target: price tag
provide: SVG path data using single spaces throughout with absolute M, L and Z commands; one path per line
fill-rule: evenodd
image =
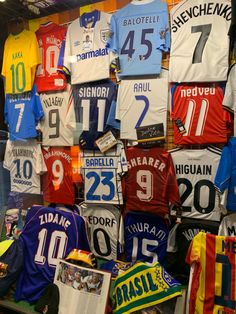
M 97 140 L 96 139 L 96 143 L 101 152 L 103 153 L 110 149 L 112 147 L 116 145 L 117 144 L 117 140 L 116 139 L 112 133 L 113 132 L 109 131 L 101 137 Z

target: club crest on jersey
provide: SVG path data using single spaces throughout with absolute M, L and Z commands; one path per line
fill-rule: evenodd
M 106 44 L 110 36 L 110 32 L 109 29 L 103 29 L 105 30 L 101 30 L 100 33 L 100 38 L 102 42 Z

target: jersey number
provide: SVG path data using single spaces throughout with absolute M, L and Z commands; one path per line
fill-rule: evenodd
M 201 105 L 199 114 L 197 122 L 197 126 L 195 132 L 195 136 L 200 136 L 203 134 L 206 121 L 209 107 L 209 101 L 206 99 L 202 99 L 201 101 Z M 186 133 L 183 134 L 183 136 L 187 136 L 190 135 L 192 128 L 193 121 L 195 114 L 197 106 L 196 102 L 194 100 L 190 100 L 188 106 L 188 108 L 184 125 L 186 130 Z
M 37 76 L 45 76 L 45 68 L 49 75 L 56 74 L 57 72 L 57 61 L 59 57 L 59 48 L 56 46 L 49 46 L 46 50 L 45 59 L 44 57 L 44 50 L 41 46 L 40 48 L 40 52 L 42 63 L 38 66 L 37 71 Z M 45 61 L 46 59 L 46 68 L 45 65 Z
M 21 123 L 25 107 L 25 104 L 23 103 L 19 104 L 15 104 L 15 109 L 19 109 L 19 113 L 18 118 L 16 125 L 15 131 L 17 134 L 20 130 Z
M 98 99 L 97 102 L 98 117 L 96 118 L 98 119 L 97 130 L 99 132 L 103 132 L 104 128 L 105 110 L 106 104 L 106 100 L 104 99 Z M 84 99 L 83 99 L 81 103 L 81 106 L 83 110 L 83 119 L 82 117 L 83 125 L 83 131 L 89 131 L 90 129 L 90 109 L 91 103 L 90 105 L 90 100 Z
M 52 182 L 54 187 L 58 187 L 62 183 L 64 175 L 64 168 L 62 162 L 59 160 L 55 160 L 52 165 L 52 173 L 53 177 Z
M 143 190 L 137 190 L 136 193 L 137 197 L 142 201 L 144 201 L 148 202 L 152 200 L 153 196 L 153 176 L 150 170 L 138 170 L 136 176 L 136 181 L 139 186 Z
M 115 187 L 113 182 L 112 181 L 114 177 L 114 176 L 113 172 L 109 171 L 102 171 L 101 174 L 101 178 L 96 172 L 92 171 L 86 174 L 86 177 L 89 181 L 92 177 L 94 180 L 91 186 L 86 195 L 87 197 L 87 201 L 110 201 L 114 198 L 115 194 Z M 109 193 L 107 194 L 98 193 L 100 194 L 94 194 L 96 190 L 100 184 L 105 187 L 106 186 L 110 187 L 109 188 Z
M 24 160 L 23 163 L 23 168 L 22 166 L 23 173 L 23 177 L 28 180 L 31 179 L 32 175 L 32 171 L 33 169 L 32 164 L 30 160 Z M 16 165 L 17 174 L 16 172 L 15 176 L 17 178 L 22 178 L 21 171 L 21 160 L 19 159 L 14 160 L 14 162 Z
M 101 228 L 98 228 L 93 231 L 93 240 L 94 248 L 96 252 L 99 256 L 106 257 L 108 257 L 112 252 L 111 244 L 109 235 L 108 234 L 105 230 Z M 105 243 L 106 250 L 102 250 L 102 247 L 104 247 L 104 243 Z
M 39 243 L 38 245 L 37 252 L 34 259 L 35 263 L 38 264 L 44 265 L 46 261 L 45 252 L 46 250 L 47 254 L 47 259 L 48 265 L 55 267 L 56 267 L 58 259 L 63 258 L 66 250 L 68 237 L 67 236 L 65 232 L 61 231 L 53 231 L 50 237 L 49 247 L 45 248 L 47 239 L 47 233 L 48 233 L 47 229 L 44 228 L 39 232 L 38 237 Z
M 152 42 L 148 39 L 147 38 L 148 35 L 153 34 L 154 30 L 155 29 L 150 28 L 148 29 L 144 29 L 142 30 L 140 43 L 141 45 L 146 46 L 146 53 L 142 55 L 139 55 L 139 59 L 141 60 L 145 60 L 149 58 L 152 52 Z M 128 34 L 121 49 L 121 54 L 125 55 L 126 53 L 127 55 L 130 60 L 135 52 L 134 44 L 135 32 L 135 31 L 131 30 Z M 137 33 L 136 31 L 137 36 L 139 35 L 138 31 Z M 139 46 L 137 42 L 136 48 L 138 46 Z
M 132 262 L 136 262 L 138 258 L 138 252 L 140 249 L 141 247 L 141 254 L 145 257 L 146 261 L 148 258 L 148 260 L 152 259 L 153 260 L 149 263 L 154 263 L 158 261 L 158 256 L 155 252 L 151 251 L 148 250 L 148 247 L 151 246 L 154 248 L 157 248 L 159 243 L 158 242 L 157 240 L 145 239 L 147 238 L 140 239 L 141 243 L 141 245 L 139 245 L 139 239 L 136 237 L 134 237 L 133 240 L 132 258 Z
M 13 63 L 10 68 L 11 72 L 12 80 L 12 92 L 13 94 L 17 92 L 19 93 L 23 92 L 26 86 L 26 80 L 25 67 L 23 62 L 19 62 L 19 63 L 15 65 Z M 21 85 L 20 83 L 21 81 Z
M 202 179 L 204 180 L 200 180 L 193 186 L 191 182 L 191 181 L 186 178 L 179 178 L 178 180 L 177 178 L 178 185 L 184 185 L 186 190 L 182 193 L 181 198 L 181 202 L 183 205 L 185 201 L 186 201 L 193 191 L 193 205 L 196 210 L 200 213 L 206 214 L 209 213 L 214 210 L 215 205 L 215 201 L 216 191 L 212 182 L 208 180 Z M 202 199 L 206 199 L 208 200 L 208 204 L 206 207 L 202 207 L 200 203 L 201 198 Z M 182 205 L 184 212 L 191 212 L 191 206 L 186 206 Z M 204 189 L 204 196 L 200 196 L 202 188 L 203 189 Z M 208 195 L 209 196 L 205 195 L 206 191 L 205 193 L 206 188 L 208 191 Z
M 48 115 L 49 120 L 49 124 L 50 130 L 54 129 L 54 130 L 53 134 L 49 134 L 49 139 L 58 138 L 60 133 L 60 119 L 59 110 L 57 109 L 53 109 L 49 111 L 49 117 Z
M 196 33 L 200 32 L 201 34 L 195 48 L 192 59 L 192 64 L 201 63 L 202 61 L 203 49 L 204 51 L 205 46 L 210 34 L 212 26 L 211 24 L 206 24 L 204 25 L 192 26 L 191 31 L 191 33 Z
M 137 95 L 139 96 L 135 96 L 135 98 L 137 101 L 141 101 L 144 102 L 144 107 L 142 112 L 139 118 L 139 119 L 136 124 L 135 127 L 136 128 L 140 127 L 145 117 L 145 115 L 146 115 L 149 108 L 150 103 L 149 102 L 148 98 L 146 96 L 142 95 Z

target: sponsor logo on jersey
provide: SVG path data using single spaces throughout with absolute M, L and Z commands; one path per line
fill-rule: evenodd
M 98 57 L 102 57 L 108 55 L 108 49 L 106 48 L 101 48 L 93 51 L 91 51 L 84 53 L 83 53 L 76 55 L 77 61 L 78 61 L 94 58 Z

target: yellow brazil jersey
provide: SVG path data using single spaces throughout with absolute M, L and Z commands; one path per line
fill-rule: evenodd
M 236 314 L 236 273 L 235 269 L 236 263 L 236 237 L 231 237 L 217 236 L 200 232 L 195 236 L 190 245 L 186 260 L 189 264 L 193 264 L 192 281 L 189 296 L 189 307 L 188 314 Z
M 116 314 L 127 314 L 152 306 L 181 295 L 181 285 L 165 271 L 165 269 L 157 262 L 151 266 L 142 262 L 138 262 L 117 277 L 114 283 L 113 298 L 113 312 Z
M 37 66 L 40 62 L 40 58 L 38 45 L 35 33 L 27 30 L 23 30 L 22 32 L 16 35 L 10 34 L 6 40 L 4 48 L 4 53 L 2 71 L 2 75 L 6 78 L 6 83 L 5 90 L 7 94 L 14 94 L 21 93 L 26 91 L 30 91 L 34 82 L 35 72 Z

